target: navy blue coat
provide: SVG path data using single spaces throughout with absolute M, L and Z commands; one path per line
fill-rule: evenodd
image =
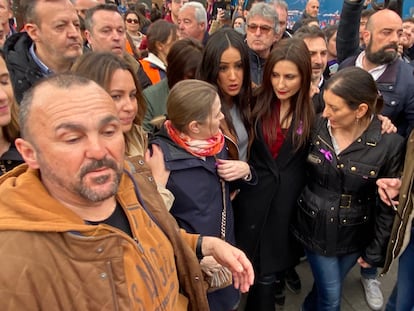
M 216 169 L 216 160 L 214 156 L 207 157 L 203 160 L 189 153 L 171 140 L 164 127 L 163 127 L 150 142 L 159 146 L 163 152 L 166 168 L 171 172 L 166 186 L 173 194 L 175 199 L 170 211 L 177 221 L 180 227 L 191 233 L 199 233 L 202 235 L 220 237 L 221 222 L 223 206 L 223 202 L 222 185 Z M 212 311 L 227 311 L 233 309 L 239 298 L 239 293 L 231 286 L 224 289 L 213 292 L 208 294 L 209 306 Z M 231 244 L 235 244 L 234 231 L 234 219 L 229 192 L 229 186 L 225 182 L 226 216 L 226 233 L 225 240 Z M 227 159 L 227 152 L 225 147 L 216 157 L 219 158 Z
M 383 96 L 384 100 L 384 107 L 381 113 L 389 118 L 397 126 L 398 134 L 407 138 L 414 126 L 414 68 L 398 58 L 387 66 L 386 70 L 376 82 L 379 90 Z M 351 66 L 355 66 L 355 61 L 362 49 L 359 45 L 359 27 L 360 17 L 364 1 L 352 2 L 345 0 L 343 6 L 337 36 L 337 42 L 338 59 L 341 63 L 339 69 Z
M 175 199 L 170 211 L 176 219 L 181 228 L 184 228 L 187 232 L 220 237 L 221 212 L 223 208 L 222 191 L 220 179 L 217 173 L 215 157 L 208 157 L 204 160 L 192 155 L 172 141 L 166 132 L 163 127 L 150 143 L 159 145 L 163 153 L 166 167 L 170 174 L 166 187 L 174 194 Z M 228 186 L 226 183 L 225 196 L 227 200 L 226 240 L 234 245 L 234 224 Z M 223 147 L 223 151 L 216 156 L 219 158 L 226 158 L 225 151 Z
M 13 35 L 7 39 L 4 45 L 4 51 L 6 59 L 6 63 L 10 76 L 14 91 L 15 97 L 17 102 L 20 103 L 23 97 L 24 92 L 31 88 L 35 83 L 36 81 L 45 77 L 45 75 L 33 59 L 29 51 L 30 48 L 33 42 L 26 32 L 21 32 Z
M 376 81 L 377 86 L 384 99 L 384 106 L 381 113 L 389 118 L 397 128 L 398 134 L 407 138 L 414 126 L 414 68 L 410 65 L 398 58 L 395 61 L 388 65 L 385 71 Z M 340 69 L 351 66 L 355 66 L 356 55 L 347 59 L 340 65 Z
M 253 50 L 249 48 L 250 69 L 251 79 L 253 83 L 257 86 L 261 84 L 262 83 L 264 66 L 266 59 L 264 59 L 258 56 L 258 54 L 253 51 Z

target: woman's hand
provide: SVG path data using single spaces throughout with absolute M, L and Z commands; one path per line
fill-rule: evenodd
M 147 150 L 144 157 L 149 167 L 151 168 L 152 174 L 157 185 L 161 185 L 161 186 L 165 187 L 167 183 L 169 177 L 170 171 L 166 169 L 164 159 L 163 153 L 160 147 L 155 144 L 151 145 L 152 151 Z
M 251 174 L 249 165 L 246 162 L 238 160 L 229 160 L 217 159 L 216 166 L 217 164 L 217 171 L 219 175 L 223 180 L 228 181 L 233 181 L 239 179 L 241 179 Z

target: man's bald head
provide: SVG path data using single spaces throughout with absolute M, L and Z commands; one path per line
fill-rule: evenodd
M 363 41 L 366 46 L 365 54 L 367 59 L 371 64 L 371 68 L 379 65 L 391 63 L 393 61 L 398 57 L 398 45 L 403 31 L 402 28 L 402 18 L 395 12 L 389 9 L 386 9 L 375 12 L 368 20 L 366 30 L 363 31 L 362 37 Z
M 309 15 L 313 17 L 317 17 L 319 12 L 319 7 L 320 5 L 318 0 L 309 0 L 306 5 L 305 10 L 305 12 Z

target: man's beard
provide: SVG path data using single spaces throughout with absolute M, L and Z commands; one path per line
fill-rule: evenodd
M 121 166 L 118 166 L 114 160 L 105 158 L 100 160 L 94 160 L 82 167 L 77 180 L 68 180 L 60 174 L 58 174 L 50 167 L 48 162 L 43 159 L 42 154 L 38 152 L 38 160 L 41 164 L 42 169 L 41 171 L 42 179 L 46 177 L 49 181 L 58 185 L 70 193 L 75 194 L 83 198 L 92 202 L 99 202 L 107 199 L 116 194 L 120 181 L 123 170 Z M 92 186 L 87 184 L 84 177 L 89 173 L 100 168 L 104 168 L 104 167 L 112 170 L 109 174 L 105 174 L 95 178 L 92 181 L 97 185 L 102 185 L 108 182 L 108 180 L 112 178 L 110 186 L 105 189 L 96 189 Z
M 83 197 L 93 202 L 97 202 L 102 201 L 116 194 L 121 177 L 123 171 L 119 169 L 115 161 L 106 158 L 99 160 L 95 160 L 91 163 L 81 169 L 80 176 L 80 182 L 75 186 L 75 190 Z M 104 184 L 112 177 L 114 177 L 109 191 L 104 192 L 96 191 L 84 184 L 84 177 L 86 174 L 103 167 L 111 168 L 115 174 L 104 175 L 94 179 L 95 184 Z
M 375 52 L 372 52 L 372 40 L 370 40 L 370 41 L 367 47 L 366 46 L 365 55 L 366 57 L 371 63 L 379 65 L 388 64 L 394 61 L 398 55 L 398 48 L 397 44 L 390 44 L 383 47 L 379 50 Z M 394 49 L 392 50 L 394 51 L 387 51 L 385 50 L 390 48 Z

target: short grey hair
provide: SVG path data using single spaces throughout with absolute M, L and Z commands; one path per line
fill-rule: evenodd
M 191 1 L 186 3 L 181 7 L 180 12 L 181 12 L 190 7 L 195 9 L 195 18 L 198 23 L 204 23 L 206 31 L 208 23 L 207 18 L 207 13 L 205 7 L 199 2 L 195 1 Z
M 262 2 L 260 2 L 252 5 L 251 9 L 250 9 L 246 19 L 247 24 L 249 24 L 249 21 L 252 17 L 259 16 L 265 19 L 271 20 L 273 22 L 274 26 L 274 32 L 277 33 L 279 32 L 279 20 L 278 15 L 273 5 Z

